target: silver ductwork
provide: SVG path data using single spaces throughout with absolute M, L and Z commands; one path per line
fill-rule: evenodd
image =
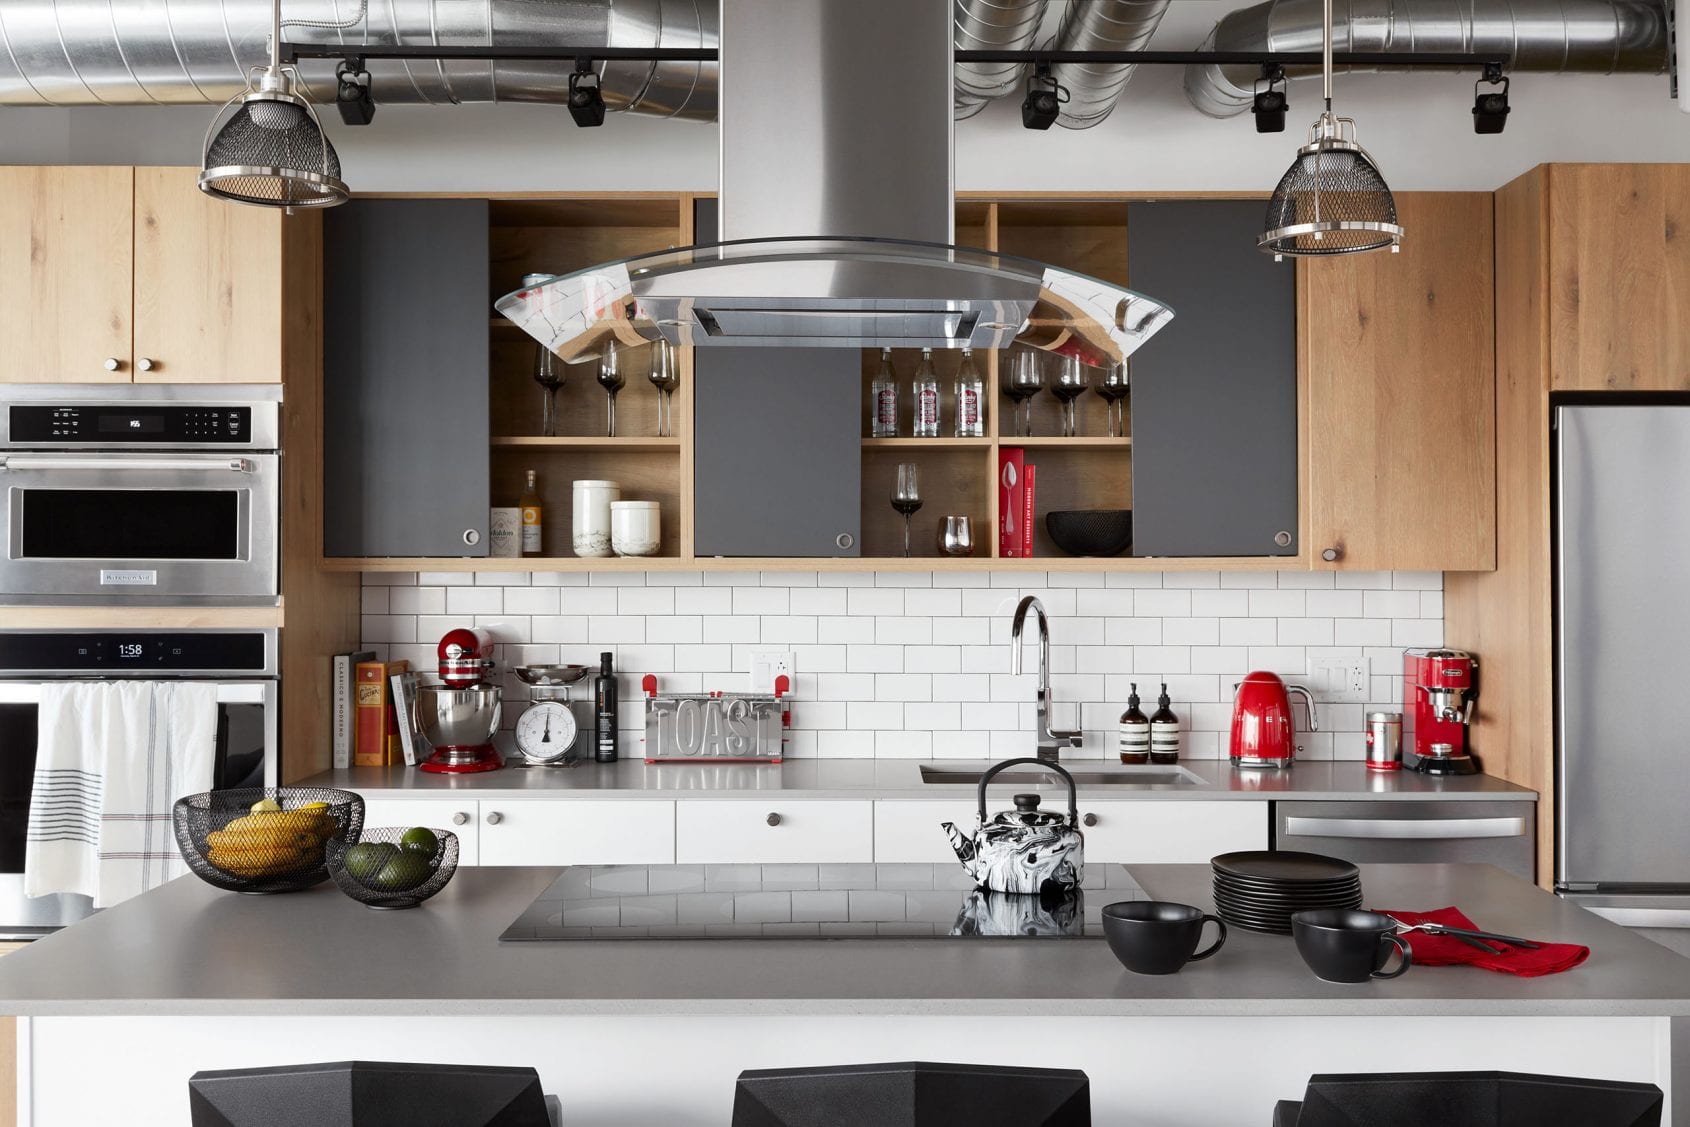
M 108 0 L 3 0 L 0 4 L 0 105 L 173 104 L 223 102 L 244 88 L 248 69 L 266 63 L 272 0 L 158 0 L 118 3 Z M 363 24 L 342 31 L 298 25 L 284 29 L 284 38 L 294 42 L 346 45 L 591 46 L 696 48 L 717 46 L 718 0 L 371 0 Z M 435 104 L 566 101 L 571 63 L 369 61 L 372 90 L 378 104 Z M 609 110 L 711 121 L 716 116 L 717 64 L 615 62 L 600 64 L 603 97 Z M 284 0 L 283 20 L 336 25 L 358 16 L 359 0 Z M 306 94 L 317 102 L 334 100 L 334 61 L 308 61 L 300 66 Z
M 1025 50 L 1030 48 L 1044 19 L 1049 0 L 953 0 L 954 43 L 957 50 Z M 1023 65 L 1018 63 L 957 63 L 954 69 L 954 117 L 959 120 L 973 116 L 989 101 L 1014 93 L 1022 82 Z
M 1144 49 L 1161 22 L 1170 0 L 1070 0 L 1052 44 L 1056 50 L 1096 51 L 1127 51 Z M 1133 64 L 1071 63 L 1052 67 L 1055 79 L 1068 90 L 1069 99 L 1062 107 L 1056 123 L 1070 129 L 1089 128 L 1104 120 L 1111 112 L 1137 67 Z
M 1492 55 L 1507 59 L 1512 72 L 1661 73 L 1667 68 L 1668 30 L 1661 0 L 1339 0 L 1334 5 L 1334 45 L 1336 52 L 1453 52 Z M 1322 38 L 1322 0 L 1269 0 L 1228 14 L 1217 25 L 1204 48 L 1224 52 L 1318 52 Z M 1232 117 L 1249 108 L 1260 67 L 1195 63 L 1186 69 L 1184 87 L 1194 107 L 1212 117 Z M 1288 68 L 1288 77 L 1318 76 L 1318 67 Z

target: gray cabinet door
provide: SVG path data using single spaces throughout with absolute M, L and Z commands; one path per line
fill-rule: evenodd
M 857 349 L 704 347 L 694 351 L 695 481 L 695 553 L 702 557 L 854 557 L 860 555 L 861 446 L 860 442 L 861 352 Z M 697 242 L 706 243 L 716 239 L 715 201 L 698 201 L 696 218 Z
M 487 203 L 479 200 L 362 200 L 328 211 L 324 218 L 324 443 L 325 455 L 324 548 L 327 556 L 487 556 L 489 495 L 489 275 Z
M 1176 318 L 1131 358 L 1132 464 L 1135 556 L 1294 556 L 1298 550 L 1295 265 L 1277 262 L 1255 248 L 1266 205 L 1259 201 L 1165 201 L 1128 206 L 1128 275 L 1131 286 L 1172 306 Z

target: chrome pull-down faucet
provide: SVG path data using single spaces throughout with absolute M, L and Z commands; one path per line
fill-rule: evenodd
M 1019 675 L 1022 671 L 1023 629 L 1029 609 L 1036 615 L 1039 646 L 1039 666 L 1036 698 L 1037 710 L 1037 731 L 1036 754 L 1039 759 L 1049 762 L 1057 762 L 1061 748 L 1077 748 L 1082 746 L 1083 733 L 1079 730 L 1060 730 L 1050 727 L 1050 643 L 1047 614 L 1036 596 L 1023 597 L 1015 610 L 1011 626 L 1012 658 L 1011 675 Z

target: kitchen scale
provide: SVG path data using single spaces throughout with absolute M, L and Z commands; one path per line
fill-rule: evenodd
M 516 767 L 573 767 L 580 761 L 573 753 L 578 735 L 579 725 L 570 706 L 568 686 L 582 680 L 588 673 L 588 666 L 575 664 L 522 665 L 514 669 L 518 676 L 530 688 L 530 704 L 517 719 L 514 734 L 520 759 L 511 764 Z

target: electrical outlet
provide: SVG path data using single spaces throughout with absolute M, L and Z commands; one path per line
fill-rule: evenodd
M 773 692 L 776 677 L 786 675 L 795 687 L 796 682 L 795 657 L 794 652 L 769 649 L 753 649 L 750 653 L 750 691 L 762 693 Z
M 1359 659 L 1311 658 L 1308 663 L 1309 686 L 1319 699 L 1336 703 L 1367 703 L 1370 698 L 1369 660 Z

